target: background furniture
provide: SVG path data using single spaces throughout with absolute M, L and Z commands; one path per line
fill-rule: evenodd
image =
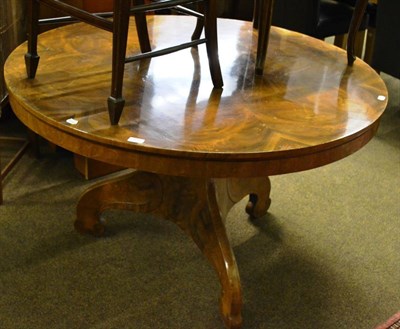
M 325 42 L 277 29 L 272 29 L 271 40 L 275 53 L 267 59 L 277 65 L 266 66 L 265 74 L 271 79 L 256 79 L 251 53 L 255 53 L 255 44 L 250 50 L 254 36 L 252 24 L 233 20 L 220 20 L 222 70 L 227 78 L 225 89 L 210 92 L 212 81 L 204 71 L 205 56 L 199 55 L 189 60 L 181 51 L 171 54 L 172 60 L 181 64 L 182 74 L 177 74 L 171 81 L 169 73 L 156 68 L 165 68 L 165 56 L 153 59 L 148 70 L 138 72 L 131 66 L 127 67 L 128 82 L 139 87 L 129 89 L 129 97 L 136 100 L 123 114 L 120 126 L 110 126 L 103 96 L 108 89 L 107 57 L 111 42 L 102 30 L 89 28 L 85 24 L 69 26 L 46 34 L 41 41 L 48 60 L 37 83 L 25 81 L 24 44 L 13 53 L 6 65 L 6 80 L 10 89 L 10 100 L 18 117 L 38 133 L 72 151 L 88 157 L 139 170 L 95 185 L 84 193 L 78 203 L 76 229 L 98 235 L 104 232 L 104 221 L 99 218 L 100 212 L 113 207 L 151 214 L 174 222 L 195 242 L 217 273 L 222 287 L 221 312 L 227 328 L 240 328 L 242 296 L 236 261 L 225 230 L 224 220 L 232 206 L 248 194 L 250 195 L 247 211 L 253 217 L 263 216 L 270 205 L 268 176 L 315 168 L 344 158 L 362 147 L 374 136 L 386 104 L 387 91 L 383 82 L 372 68 L 358 60 L 349 71 L 343 52 Z M 191 21 L 186 17 L 163 16 L 150 18 L 156 44 L 169 37 L 175 43 L 185 36 L 169 33 L 171 28 L 190 32 Z M 81 66 L 91 58 L 101 65 L 96 75 Z M 96 41 L 92 43 L 68 42 L 70 33 Z M 70 79 L 56 68 L 66 64 L 70 71 Z M 130 33 L 129 44 L 137 47 L 139 43 L 135 33 Z M 72 94 L 70 80 L 73 79 L 76 93 Z M 76 122 L 67 119 L 73 115 Z M 72 49 L 68 57 L 64 53 Z
M 355 53 L 355 42 L 357 33 L 365 20 L 366 14 L 366 8 L 368 4 L 368 0 L 357 0 L 354 7 L 348 8 L 347 4 L 333 0 L 333 3 L 327 0 L 318 3 L 319 7 L 318 12 L 319 20 L 317 26 L 312 26 L 315 30 L 311 32 L 322 39 L 335 33 L 339 33 L 340 29 L 346 33 L 348 32 L 347 51 L 348 64 L 352 65 L 356 58 Z M 272 22 L 272 17 L 275 12 L 274 4 L 274 0 L 255 0 L 254 15 L 254 25 L 258 30 L 258 42 L 256 64 L 256 73 L 262 74 L 265 60 L 269 36 L 269 32 Z M 304 22 L 311 26 L 316 20 L 310 17 Z M 330 9 L 325 11 L 329 13 L 329 17 L 322 16 L 324 6 Z M 291 9 L 295 7 L 292 2 L 285 10 Z M 341 6 L 345 6 L 349 10 L 344 10 Z M 279 6 L 283 4 L 283 2 L 278 1 Z M 310 34 L 303 31 L 300 31 L 306 34 Z M 287 17 L 285 14 L 281 17 Z M 293 28 L 288 29 L 295 30 Z
M 347 33 L 349 29 L 354 7 L 342 2 L 331 0 L 301 0 L 297 1 L 285 0 L 277 0 L 275 5 L 276 7 L 273 18 L 273 24 L 309 35 L 317 38 L 322 39 L 332 36 L 342 35 Z M 368 23 L 368 16 L 365 15 L 360 29 L 365 30 Z
M 367 5 L 367 10 L 369 17 L 367 32 L 365 43 L 364 53 L 363 60 L 367 63 L 371 65 L 372 59 L 373 50 L 375 42 L 375 38 L 376 20 L 377 12 L 378 0 L 369 0 L 368 7 Z
M 396 0 L 379 0 L 377 13 L 376 26 L 376 33 L 371 65 L 376 69 L 400 79 L 400 23 L 399 19 L 400 7 L 400 1 Z
M 346 0 L 315 0 L 275 0 L 272 20 L 272 24 L 281 27 L 309 35 L 321 39 L 333 36 L 337 36 L 335 44 L 345 49 L 346 40 L 343 36 L 349 31 L 350 24 L 354 8 L 351 4 L 345 2 Z M 228 0 L 230 6 L 222 13 L 222 17 L 226 17 L 251 21 L 253 19 L 254 1 L 242 0 Z M 356 54 L 360 57 L 364 38 L 364 33 L 357 35 L 356 46 Z M 365 14 L 360 26 L 360 30 L 365 31 L 368 25 L 369 15 Z

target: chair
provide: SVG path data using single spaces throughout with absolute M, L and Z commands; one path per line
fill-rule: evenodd
M 365 17 L 369 16 L 368 17 L 368 23 L 365 21 L 362 28 L 360 32 L 358 32 L 356 37 L 354 47 L 354 51 L 357 56 L 361 57 L 365 45 L 365 51 L 364 60 L 368 63 L 370 63 L 371 54 L 370 51 L 372 49 L 372 45 L 374 41 L 374 35 L 376 16 L 376 9 L 377 5 L 373 3 L 367 2 L 365 11 L 366 13 Z M 341 35 L 336 35 L 335 37 L 334 44 L 338 46 L 343 48 L 346 46 L 345 39 L 345 34 Z M 339 4 L 342 3 L 348 5 L 352 7 L 356 7 L 357 0 L 333 0 Z M 365 33 L 367 36 L 365 39 Z M 369 60 L 365 59 L 369 57 Z
M 400 32 L 400 22 L 397 15 L 400 13 L 400 1 L 382 1 L 384 0 L 378 2 L 376 25 L 376 34 L 371 66 L 378 71 L 388 74 L 396 78 L 400 79 Z
M 39 61 L 37 50 L 38 26 L 40 24 L 69 22 L 74 19 L 87 23 L 112 33 L 113 38 L 112 55 L 112 67 L 111 90 L 108 100 L 108 109 L 111 125 L 118 124 L 125 102 L 122 93 L 124 69 L 126 63 L 142 59 L 163 55 L 190 47 L 205 43 L 208 57 L 211 77 L 215 88 L 223 87 L 223 81 L 218 56 L 217 28 L 216 19 L 216 0 L 166 0 L 149 2 L 142 0 L 113 0 L 114 6 L 112 13 L 94 14 L 65 3 L 60 0 L 28 0 L 28 50 L 25 56 L 27 74 L 30 79 L 35 77 Z M 146 21 L 146 12 L 174 8 L 180 11 L 197 17 L 197 25 L 190 42 L 155 51 L 151 50 Z M 126 59 L 126 53 L 129 19 L 130 15 L 134 15 L 141 49 L 141 53 Z M 69 15 L 62 18 L 39 20 L 39 8 L 41 4 L 45 5 Z M 201 2 L 205 11 L 203 15 L 183 7 L 184 5 Z M 205 37 L 200 39 L 201 28 L 204 23 Z M 112 21 L 106 18 L 112 16 Z
M 366 10 L 369 16 L 369 20 L 368 24 L 367 35 L 365 43 L 365 47 L 364 60 L 367 64 L 371 65 L 373 53 L 373 48 L 375 43 L 376 29 L 377 13 L 377 9 L 378 7 L 376 3 L 368 3 L 367 8 Z
M 254 13 L 254 17 L 255 27 L 259 29 L 258 46 L 256 64 L 256 72 L 262 73 L 265 61 L 269 31 L 271 24 L 275 24 L 279 26 L 293 30 L 315 37 L 322 39 L 333 35 L 344 34 L 348 32 L 347 51 L 348 64 L 352 65 L 355 60 L 355 44 L 356 34 L 360 28 L 365 29 L 368 23 L 368 16 L 364 13 L 369 0 L 356 0 L 355 8 L 343 2 L 332 0 L 317 0 L 295 1 L 277 0 L 273 10 L 274 0 L 255 0 Z M 306 12 L 308 16 L 302 17 Z
M 254 0 L 254 2 L 246 0 L 231 0 L 231 11 L 221 15 L 238 19 L 253 20 L 253 26 L 259 30 L 257 55 L 256 62 L 256 73 L 262 74 L 265 60 L 268 41 L 268 37 L 271 24 L 302 33 L 321 39 L 332 36 L 344 34 L 351 30 L 351 34 L 348 39 L 350 46 L 348 49 L 349 58 L 353 59 L 348 63 L 351 64 L 354 59 L 354 48 L 356 33 L 359 29 L 366 29 L 368 22 L 368 15 L 364 15 L 367 0 L 358 0 L 357 5 L 357 9 L 349 4 L 344 2 L 333 0 Z

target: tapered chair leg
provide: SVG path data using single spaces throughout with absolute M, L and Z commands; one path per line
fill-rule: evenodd
M 195 28 L 193 33 L 191 37 L 191 41 L 200 39 L 202 31 L 203 31 L 204 23 L 204 14 L 202 18 L 198 17 L 197 19 Z M 204 7 L 203 3 L 197 3 L 196 6 L 196 11 L 204 13 Z
M 258 40 L 256 62 L 256 74 L 261 75 L 263 74 L 267 51 L 269 39 L 270 30 L 272 22 L 272 12 L 274 0 L 256 0 L 256 7 L 258 8 L 257 13 L 255 10 L 254 26 L 258 27 Z
M 111 125 L 117 125 L 121 116 L 123 108 L 125 104 L 125 100 L 122 95 L 123 81 L 125 64 L 128 30 L 129 26 L 130 8 L 131 0 L 116 0 L 114 5 L 113 32 L 112 70 L 111 95 L 108 99 L 108 108 Z
M 193 33 L 191 37 L 191 40 L 196 40 L 200 39 L 204 24 L 204 19 L 198 18 L 197 19 L 196 26 Z
M 218 52 L 218 46 L 217 25 L 216 4 L 216 0 L 205 1 L 204 20 L 204 24 L 206 41 L 206 45 L 209 63 L 212 80 L 215 88 L 223 88 L 223 82 L 221 70 L 219 61 Z
M 25 62 L 27 75 L 29 79 L 33 79 L 35 77 L 40 58 L 37 53 L 38 24 L 39 16 L 39 3 L 34 0 L 28 0 L 27 3 L 28 16 L 27 29 L 27 38 L 28 50 L 25 56 Z
M 150 52 L 151 50 L 151 46 L 149 38 L 147 24 L 146 17 L 145 13 L 135 14 L 135 21 L 140 47 L 142 53 Z
M 137 33 L 139 41 L 140 47 L 142 53 L 149 52 L 151 51 L 151 46 L 149 38 L 148 30 L 147 25 L 146 15 L 143 11 L 142 13 L 139 13 L 135 14 L 135 21 Z M 134 3 L 135 4 L 141 5 L 145 2 L 142 0 L 135 0 Z
M 357 0 L 355 7 L 350 25 L 348 36 L 347 45 L 347 53 L 348 65 L 352 65 L 356 59 L 355 52 L 355 44 L 356 36 L 362 22 L 366 8 L 369 0 Z

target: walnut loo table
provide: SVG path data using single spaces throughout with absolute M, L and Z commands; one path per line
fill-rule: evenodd
M 379 119 L 386 106 L 387 91 L 380 77 L 364 62 L 357 60 L 352 67 L 347 67 L 346 52 L 321 41 L 296 33 L 272 27 L 264 76 L 256 76 L 254 72 L 257 43 L 257 35 L 250 23 L 221 19 L 218 23 L 221 67 L 225 84 L 223 90 L 213 90 L 205 54 L 198 54 L 202 49 L 189 49 L 138 63 L 126 66 L 124 79 L 125 109 L 118 126 L 110 126 L 104 95 L 108 93 L 110 74 L 110 58 L 111 36 L 105 32 L 80 23 L 50 31 L 40 36 L 38 46 L 45 65 L 39 66 L 35 80 L 26 79 L 24 59 L 25 44 L 15 50 L 6 62 L 5 75 L 12 106 L 19 119 L 35 132 L 54 143 L 86 157 L 137 170 L 95 185 L 83 194 L 78 204 L 75 226 L 78 231 L 101 235 L 105 229 L 100 213 L 107 208 L 119 208 L 158 215 L 175 223 L 192 238 L 217 272 L 222 288 L 220 304 L 224 323 L 229 328 L 240 328 L 242 323 L 241 311 L 242 295 L 238 268 L 225 230 L 224 219 L 231 207 L 246 195 L 250 196 L 246 212 L 258 218 L 266 213 L 270 203 L 270 186 L 268 176 L 301 171 L 328 164 L 347 156 L 364 146 L 374 135 L 379 125 Z M 165 46 L 164 42 L 176 43 L 185 31 L 191 32 L 194 21 L 187 17 L 174 18 L 157 16 L 149 19 L 149 26 L 157 47 Z M 131 23 L 127 52 L 135 52 L 140 47 Z M 167 63 L 179 62 L 180 70 Z

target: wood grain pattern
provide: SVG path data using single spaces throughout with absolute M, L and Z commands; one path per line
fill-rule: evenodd
M 111 39 L 110 34 L 82 24 L 74 25 L 48 32 L 39 37 L 39 46 L 45 65 L 40 66 L 36 79 L 30 81 L 25 78 L 23 59 L 25 44 L 15 50 L 5 65 L 6 79 L 15 113 L 34 130 L 53 142 L 82 155 L 112 164 L 169 174 L 216 177 L 265 176 L 309 169 L 343 158 L 361 147 L 371 138 L 378 125 L 379 118 L 386 106 L 386 101 L 378 100 L 378 96 L 388 97 L 385 85 L 377 74 L 362 61 L 356 61 L 353 67 L 347 67 L 345 52 L 316 39 L 275 28 L 271 30 L 269 50 L 263 77 L 254 76 L 254 71 L 257 36 L 250 23 L 230 20 L 219 20 L 220 58 L 225 84 L 223 91 L 213 90 L 204 49 L 182 51 L 127 66 L 124 81 L 127 106 L 118 127 L 110 126 L 104 97 L 108 91 L 110 75 L 110 56 Z M 157 48 L 182 36 L 181 30 L 191 32 L 193 21 L 188 18 L 155 17 L 148 22 Z M 134 25 L 130 23 L 129 52 L 136 52 L 139 48 Z M 145 140 L 143 144 L 131 143 L 127 141 L 130 136 Z M 70 118 L 78 119 L 78 124 L 72 126 L 65 121 Z M 171 62 L 179 62 L 180 70 L 175 67 Z

